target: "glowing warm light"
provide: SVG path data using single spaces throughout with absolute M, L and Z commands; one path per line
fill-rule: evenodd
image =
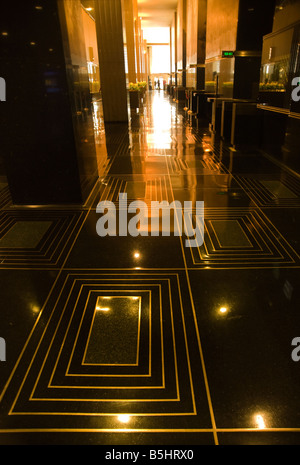
M 2 32 L 2 36 L 8 36 L 8 33 L 6 32 Z
M 169 27 L 143 27 L 143 38 L 148 41 L 146 42 L 153 43 L 169 43 L 170 39 L 170 32 Z
M 228 311 L 227 307 L 221 307 L 219 310 L 220 313 L 226 313 Z
M 259 429 L 263 429 L 266 428 L 265 422 L 262 415 L 259 414 L 255 416 L 255 421 L 257 425 L 257 426 Z
M 170 72 L 170 46 L 168 45 L 152 45 L 152 59 L 151 68 L 152 74 L 161 74 Z
M 147 144 L 152 147 L 158 149 L 167 149 L 171 147 L 172 139 L 170 134 L 171 128 L 171 119 L 169 105 L 167 102 L 163 102 L 159 96 L 155 94 L 154 96 L 152 108 L 153 124 L 153 133 L 147 133 Z
M 106 312 L 110 310 L 110 308 L 108 307 L 101 307 L 97 306 L 96 309 L 98 311 L 102 311 Z
M 138 300 L 140 298 L 135 296 L 131 298 L 133 299 L 131 300 Z
M 91 7 L 87 7 L 86 10 L 88 11 L 92 11 L 94 9 Z
M 165 149 L 170 148 L 170 145 L 172 141 L 170 136 L 169 131 L 167 131 L 160 130 L 154 132 L 156 133 L 152 134 L 147 134 L 147 142 L 149 145 L 153 145 L 154 148 L 161 149 Z M 156 124 L 157 120 L 155 120 L 154 125 Z
M 130 416 L 126 414 L 123 414 L 118 416 L 118 420 L 122 423 L 128 423 L 130 420 Z
M 40 307 L 34 304 L 32 304 L 31 307 L 32 312 L 34 313 L 38 313 L 40 311 Z
M 135 252 L 134 255 L 135 258 L 139 258 L 140 256 L 141 255 L 137 252 Z

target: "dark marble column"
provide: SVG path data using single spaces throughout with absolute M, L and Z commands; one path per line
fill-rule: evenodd
M 101 90 L 102 94 L 104 119 L 105 123 L 124 122 L 128 122 L 128 111 L 126 81 L 124 55 L 122 13 L 121 0 L 95 0 L 95 6 L 96 24 L 98 45 L 99 61 L 101 80 Z
M 177 70 L 180 71 L 180 75 L 178 75 L 178 84 L 181 88 L 186 86 L 186 0 L 179 0 L 177 8 Z
M 258 0 L 253 1 L 250 6 L 248 0 L 239 0 L 238 24 L 237 31 L 234 70 L 234 77 L 233 98 L 254 99 L 258 96 L 261 56 L 263 40 L 263 35 L 271 32 L 273 20 L 275 4 L 275 0 L 265 0 L 262 2 Z
M 82 203 L 88 194 L 91 183 L 95 181 L 97 176 L 97 168 L 89 89 L 82 23 L 80 0 L 47 0 L 47 2 L 8 2 L 1 8 L 0 27 L 0 66 L 2 77 L 6 80 L 7 92 L 6 100 L 0 107 L 1 139 L 0 153 L 5 160 L 8 182 L 14 204 L 33 205 Z
M 197 90 L 201 90 L 205 88 L 205 65 L 206 43 L 206 33 L 207 11 L 207 0 L 198 0 L 198 26 L 197 30 L 198 34 L 197 41 L 197 71 L 196 86 Z
M 126 41 L 126 45 L 128 66 L 128 82 L 136 82 L 137 78 L 136 67 L 135 40 L 135 32 L 134 17 L 133 4 L 132 0 L 123 0 L 122 4 L 124 13 L 123 18 L 124 16 L 124 25 Z

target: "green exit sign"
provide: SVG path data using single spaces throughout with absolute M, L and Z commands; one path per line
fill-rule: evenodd
M 234 51 L 222 51 L 222 58 L 224 58 L 233 57 L 234 55 Z

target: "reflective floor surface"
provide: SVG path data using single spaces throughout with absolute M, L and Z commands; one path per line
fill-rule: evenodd
M 132 111 L 130 131 L 120 125 L 105 128 L 95 112 L 95 131 L 99 160 L 99 181 L 92 189 L 85 205 L 55 208 L 17 208 L 11 205 L 6 183 L 0 185 L 0 207 L 1 336 L 6 344 L 6 361 L 0 362 L 0 444 L 108 444 L 197 445 L 300 444 L 300 363 L 294 338 L 300 337 L 299 274 L 300 177 L 256 151 L 234 151 L 213 137 L 211 133 L 162 91 L 152 91 L 138 111 Z M 140 223 L 139 235 L 98 236 L 96 229 L 100 217 L 99 204 L 107 200 L 116 206 L 116 215 L 125 214 L 127 206 L 117 203 L 121 193 L 127 193 L 127 204 L 144 211 L 143 219 L 150 219 L 153 202 L 191 201 L 190 220 L 197 225 L 196 201 L 204 201 L 204 235 L 192 245 L 184 234 L 174 235 L 180 211 L 170 216 L 170 236 L 150 224 Z M 128 211 L 128 222 L 137 216 Z

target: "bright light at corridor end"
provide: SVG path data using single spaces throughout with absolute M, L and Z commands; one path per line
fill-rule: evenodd
M 143 27 L 143 38 L 149 43 L 169 43 L 170 37 L 170 31 L 169 27 Z

